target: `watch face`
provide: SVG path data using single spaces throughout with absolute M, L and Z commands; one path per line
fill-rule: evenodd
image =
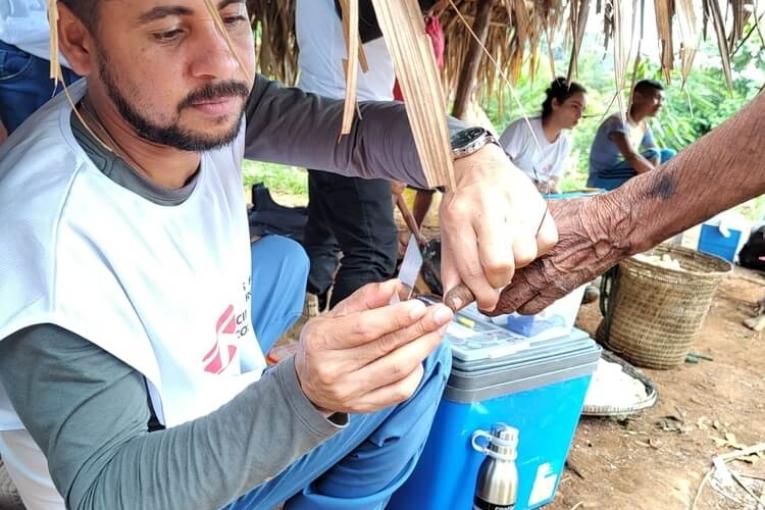
M 475 127 L 456 132 L 452 139 L 452 147 L 455 149 L 463 148 L 469 145 L 476 140 L 483 136 L 486 132 L 485 128 Z

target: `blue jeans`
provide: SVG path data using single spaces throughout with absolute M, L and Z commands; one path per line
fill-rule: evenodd
M 262 238 L 251 245 L 252 265 L 252 288 L 251 305 L 252 321 L 256 336 L 263 352 L 267 353 L 276 342 L 302 314 L 307 282 L 309 263 L 307 255 L 299 243 L 284 237 L 272 235 Z
M 597 174 L 590 174 L 587 184 L 587 187 L 603 189 L 610 191 L 620 186 L 637 174 L 627 161 L 620 163 L 605 171 L 598 172 Z M 641 153 L 645 158 L 651 160 L 659 159 L 660 164 L 664 164 L 675 156 L 678 153 L 672 149 L 665 148 L 663 149 L 649 149 Z
M 16 47 L 0 41 L 0 120 L 10 134 L 41 106 L 63 89 L 59 86 L 55 89 L 49 76 L 50 66 L 49 61 L 34 56 Z M 69 84 L 77 80 L 78 76 L 64 67 L 63 72 L 65 82 Z
M 253 489 L 226 507 L 225 510 L 269 510 L 286 500 L 285 509 L 355 509 L 383 509 L 392 494 L 410 476 L 422 451 L 451 368 L 451 351 L 443 344 L 424 361 L 424 376 L 415 394 L 404 403 L 373 413 L 352 415 L 349 424 L 327 441 L 301 457 L 277 476 Z M 305 254 L 297 243 L 277 236 L 269 236 L 253 244 L 253 323 L 264 352 L 282 332 L 271 326 L 265 319 L 273 319 L 285 329 L 291 324 L 290 317 L 297 317 L 302 308 L 308 264 Z

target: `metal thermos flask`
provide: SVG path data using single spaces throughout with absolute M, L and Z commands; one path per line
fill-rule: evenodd
M 485 453 L 486 457 L 480 467 L 477 480 L 473 506 L 473 510 L 514 510 L 517 496 L 518 474 L 515 462 L 517 456 L 518 436 L 518 430 L 503 423 L 494 425 L 490 434 L 478 430 L 473 436 L 473 447 Z M 476 440 L 483 436 L 487 441 L 485 446 L 480 446 Z

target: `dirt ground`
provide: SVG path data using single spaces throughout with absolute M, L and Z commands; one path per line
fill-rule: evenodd
M 691 509 L 703 477 L 710 469 L 712 456 L 733 450 L 729 443 L 748 446 L 765 442 L 765 338 L 741 325 L 742 320 L 753 315 L 756 301 L 765 295 L 765 278 L 756 273 L 738 268 L 721 286 L 702 332 L 692 351 L 714 359 L 667 371 L 643 370 L 657 386 L 659 398 L 656 406 L 626 420 L 583 417 L 569 456 L 569 467 L 563 477 L 556 501 L 548 506 L 548 510 L 598 509 L 662 510 Z M 733 502 L 706 483 L 695 506 L 697 510 L 757 508 L 755 500 L 740 489 L 731 490 L 731 496 L 741 501 Z M 765 456 L 752 463 L 737 461 L 729 465 L 735 471 L 763 479 L 741 478 L 753 487 L 757 497 L 765 493 Z M 596 304 L 581 307 L 577 325 L 593 334 L 601 318 Z

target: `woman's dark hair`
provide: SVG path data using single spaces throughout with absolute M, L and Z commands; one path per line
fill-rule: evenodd
M 583 86 L 578 83 L 573 81 L 569 83 L 567 79 L 563 77 L 559 77 L 554 80 L 546 91 L 546 98 L 542 106 L 542 118 L 545 119 L 549 117 L 552 113 L 553 109 L 552 107 L 553 99 L 557 100 L 558 104 L 562 104 L 573 95 L 577 93 L 586 93 L 587 91 Z

